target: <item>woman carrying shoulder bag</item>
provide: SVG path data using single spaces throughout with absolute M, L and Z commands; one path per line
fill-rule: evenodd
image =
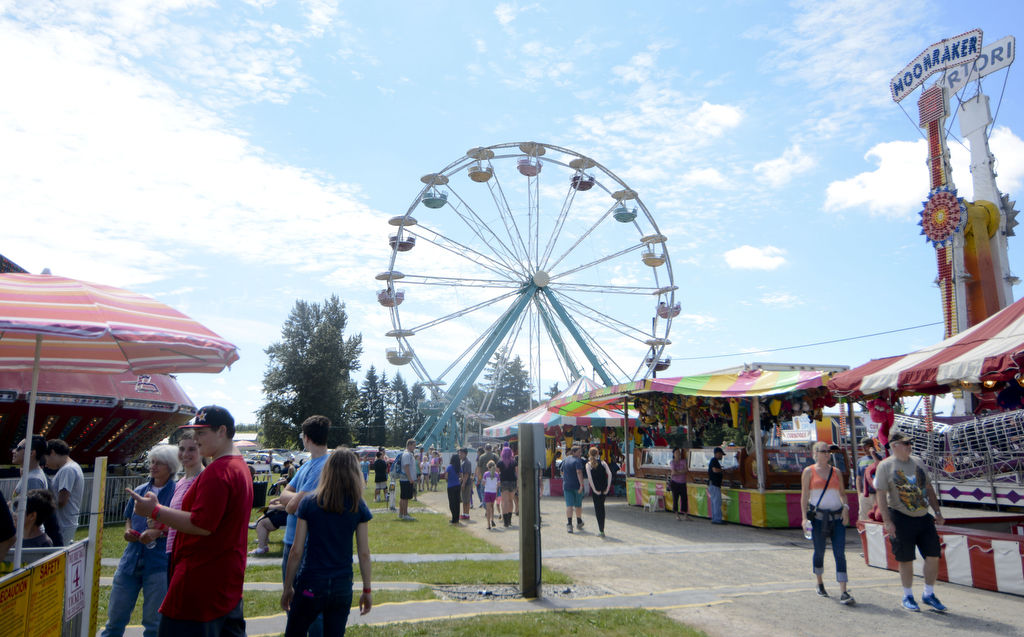
M 823 442 L 817 442 L 813 444 L 814 464 L 805 468 L 802 474 L 801 507 L 810 523 L 813 543 L 812 570 L 817 579 L 817 594 L 822 597 L 829 597 L 823 585 L 823 561 L 826 542 L 831 539 L 836 568 L 836 578 L 841 590 L 840 603 L 847 605 L 854 603 L 854 599 L 847 591 L 848 578 L 845 554 L 846 527 L 849 523 L 849 509 L 845 502 L 845 492 L 842 474 L 829 464 L 829 445 Z

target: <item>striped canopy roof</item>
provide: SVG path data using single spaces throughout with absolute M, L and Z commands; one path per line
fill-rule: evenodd
M 576 425 L 592 427 L 621 427 L 623 423 L 623 416 L 613 411 L 599 410 L 591 413 L 586 417 L 563 416 L 550 411 L 549 406 L 552 401 L 582 393 L 603 390 L 596 383 L 588 378 L 582 377 L 558 394 L 550 401 L 537 406 L 533 409 L 491 426 L 483 430 L 483 435 L 500 438 L 516 435 L 520 424 L 531 424 L 535 423 L 544 424 L 545 430 L 566 425 Z
M 43 370 L 115 373 L 128 372 L 137 373 L 218 372 L 239 359 L 236 347 L 194 320 L 166 305 L 148 297 L 113 287 L 83 282 L 58 276 L 8 273 L 0 275 L 0 370 L 23 371 L 33 369 L 36 334 L 43 337 L 39 369 Z
M 858 397 L 875 395 L 887 390 L 905 393 L 935 394 L 948 392 L 951 384 L 959 382 L 977 383 L 987 380 L 1010 380 L 1019 373 L 1024 355 L 1024 299 L 1021 299 L 968 330 L 935 344 L 905 355 L 873 360 L 860 366 L 837 375 L 827 385 L 836 395 Z
M 769 370 L 755 368 L 682 377 L 646 379 L 552 401 L 550 408 L 553 412 L 564 415 L 580 416 L 621 403 L 626 396 L 653 392 L 722 398 L 786 394 L 794 391 L 822 387 L 829 377 L 829 372 L 820 370 Z

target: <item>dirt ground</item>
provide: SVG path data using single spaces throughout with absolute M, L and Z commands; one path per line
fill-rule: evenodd
M 901 590 L 897 573 L 866 566 L 857 529 L 848 530 L 846 552 L 851 593 L 858 603 L 851 607 L 839 605 L 832 552 L 825 553 L 825 582 L 831 598 L 817 597 L 811 567 L 811 548 L 799 529 L 760 529 L 736 525 L 711 525 L 708 520 L 677 521 L 671 512 L 652 513 L 626 505 L 624 499 L 608 501 L 606 537 L 600 538 L 589 499 L 584 503 L 584 532 L 566 533 L 565 510 L 562 498 L 543 498 L 541 505 L 541 542 L 544 565 L 570 574 L 580 583 L 609 590 L 608 606 L 616 606 L 615 599 L 651 595 L 652 607 L 662 609 L 672 617 L 715 636 L 756 635 L 876 635 L 880 630 L 906 636 L 973 635 L 1024 636 L 1024 598 L 939 582 L 935 593 L 951 610 L 943 615 L 932 612 L 910 613 L 900 607 Z M 476 508 L 465 528 L 510 553 L 520 551 L 519 518 L 513 517 L 513 528 L 487 531 L 482 509 Z M 419 502 L 441 513 L 448 510 L 444 492 L 421 493 Z M 914 594 L 920 600 L 922 579 L 915 579 Z

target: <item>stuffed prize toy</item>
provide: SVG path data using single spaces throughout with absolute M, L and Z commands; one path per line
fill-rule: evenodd
M 878 439 L 883 447 L 888 448 L 888 435 L 894 422 L 895 416 L 892 406 L 886 401 L 882 399 L 874 399 L 867 402 L 872 421 L 879 424 Z

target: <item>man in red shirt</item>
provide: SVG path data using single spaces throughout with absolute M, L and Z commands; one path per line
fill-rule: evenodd
M 248 467 L 233 442 L 234 419 L 224 407 L 212 405 L 199 409 L 193 424 L 182 427 L 195 429 L 195 440 L 201 455 L 213 458 L 211 463 L 199 475 L 184 497 L 181 510 L 160 506 L 151 493 L 144 497 L 129 490 L 135 500 L 135 512 L 179 531 L 171 557 L 171 576 L 166 596 L 160 610 L 162 617 L 159 633 L 160 637 L 238 635 L 245 636 L 245 623 L 242 608 L 242 592 L 246 562 L 248 524 L 253 498 L 252 480 Z

